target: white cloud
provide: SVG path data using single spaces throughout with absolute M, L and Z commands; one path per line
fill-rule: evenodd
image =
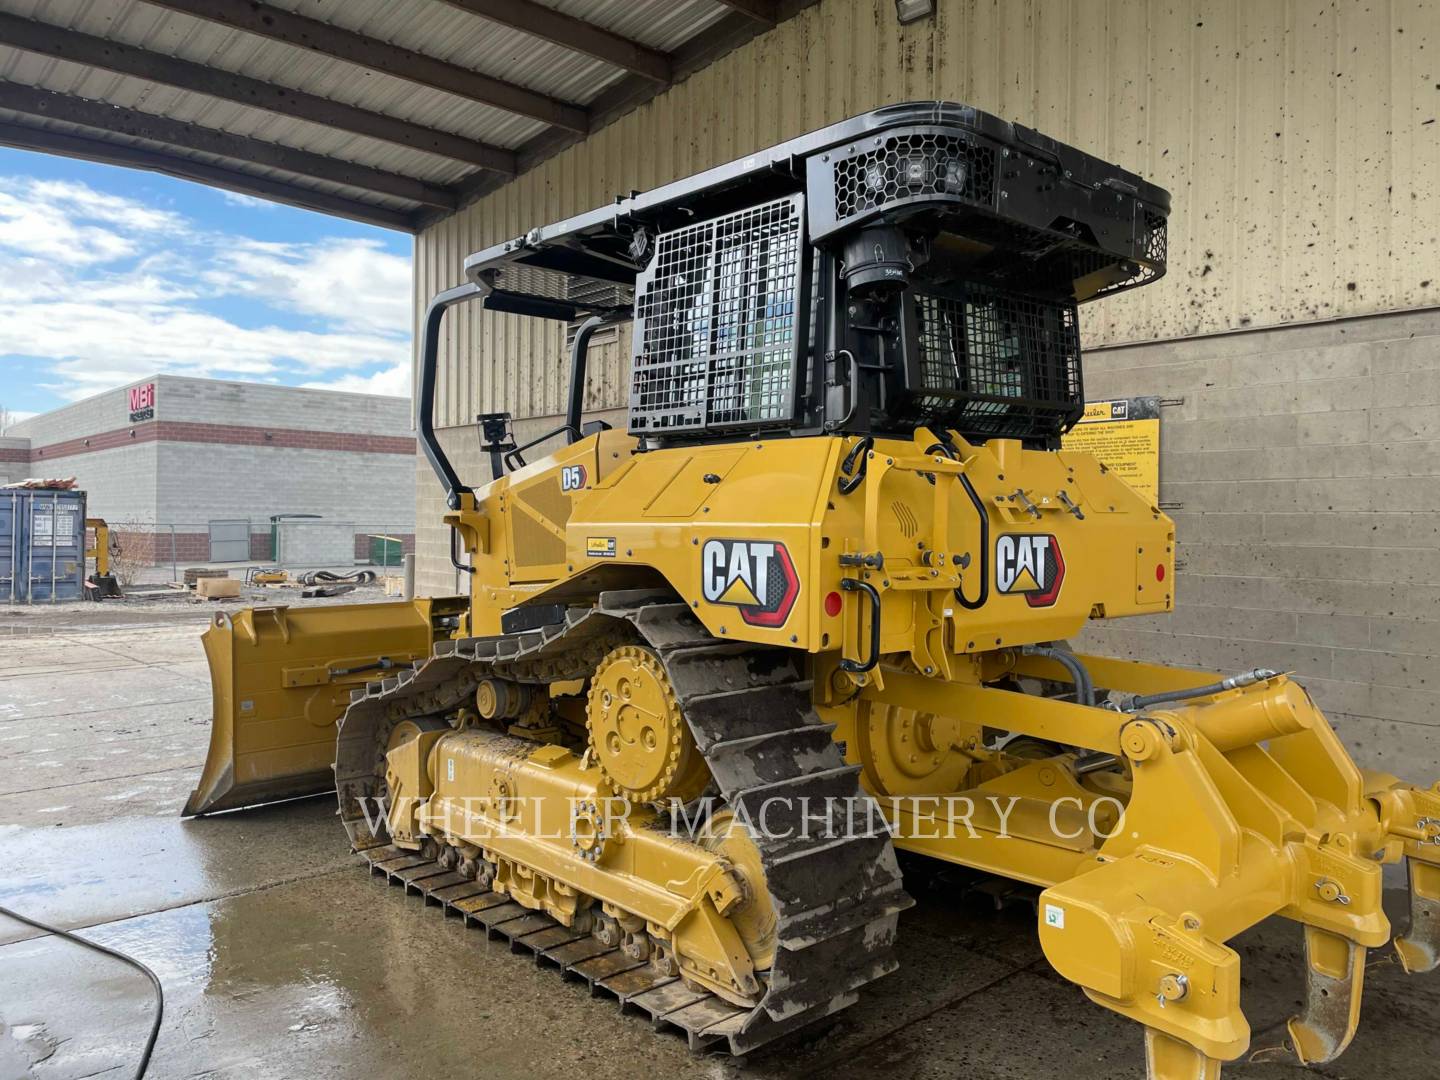
M 329 381 L 308 382 L 302 385 L 312 388 L 403 397 L 412 396 L 411 366 L 408 360 L 368 375 L 348 374 Z
M 105 263 L 133 254 L 136 249 L 130 239 L 111 229 L 89 225 L 68 217 L 54 205 L 36 204 L 0 190 L 0 245 L 23 256 L 39 257 L 61 264 Z
M 275 210 L 277 203 L 238 192 L 220 189 L 219 193 L 227 204 L 245 208 L 266 211 Z
M 48 358 L 53 379 L 46 386 L 63 398 L 80 398 L 156 372 L 297 382 L 307 377 L 331 388 L 409 395 L 410 261 L 367 239 L 330 238 L 307 244 L 262 242 L 238 234 L 206 232 L 182 216 L 75 182 L 0 176 L 0 354 Z M 244 325 L 218 311 L 238 296 L 259 317 Z M 286 324 L 285 314 L 302 316 L 300 328 Z
M 411 259 L 387 252 L 375 241 L 357 239 L 338 239 L 307 246 L 241 243 L 217 254 L 216 267 L 206 278 L 217 287 L 275 304 L 288 310 L 350 328 L 389 334 L 408 334 L 411 323 Z
M 186 222 L 178 214 L 148 206 L 136 200 L 98 191 L 81 182 L 58 180 L 31 180 L 28 184 L 31 197 L 35 200 L 65 207 L 79 217 L 107 222 L 129 231 L 161 231 L 172 233 L 186 231 Z
M 97 191 L 82 183 L 14 177 L 0 178 L 0 245 L 22 256 L 31 256 L 66 265 L 105 264 L 138 253 L 142 240 L 154 240 L 183 231 L 184 220 L 170 212 L 149 207 L 134 200 Z

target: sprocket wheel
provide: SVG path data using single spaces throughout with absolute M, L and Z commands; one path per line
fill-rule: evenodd
M 592 757 L 615 794 L 637 804 L 668 799 L 691 800 L 701 795 L 709 779 L 708 769 L 690 731 L 669 678 L 659 658 L 649 648 L 627 645 L 615 648 L 601 660 L 592 679 L 587 705 L 587 726 Z

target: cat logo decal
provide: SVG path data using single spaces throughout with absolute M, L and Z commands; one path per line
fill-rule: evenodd
M 1065 574 L 1065 565 L 1058 540 L 1051 534 L 1003 534 L 997 538 L 995 552 L 995 574 L 997 591 L 1003 594 L 1024 594 L 1030 607 L 1049 607 L 1056 602 Z
M 744 622 L 752 626 L 779 627 L 786 622 L 799 593 L 799 578 L 785 544 L 768 541 L 710 539 L 702 547 L 702 589 L 704 597 L 709 603 L 736 606 Z

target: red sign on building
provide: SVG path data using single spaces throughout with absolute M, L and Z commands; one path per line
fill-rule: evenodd
M 128 390 L 130 422 L 133 423 L 151 420 L 154 418 L 154 409 L 156 396 L 154 382 L 134 387 Z

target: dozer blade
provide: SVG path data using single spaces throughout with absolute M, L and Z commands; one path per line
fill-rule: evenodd
M 334 790 L 335 723 L 348 705 L 352 691 L 430 655 L 435 637 L 434 617 L 463 610 L 463 599 L 423 600 L 300 608 L 260 607 L 215 616 L 203 639 L 212 680 L 213 712 L 210 745 L 201 777 L 181 814 L 186 817 Z

